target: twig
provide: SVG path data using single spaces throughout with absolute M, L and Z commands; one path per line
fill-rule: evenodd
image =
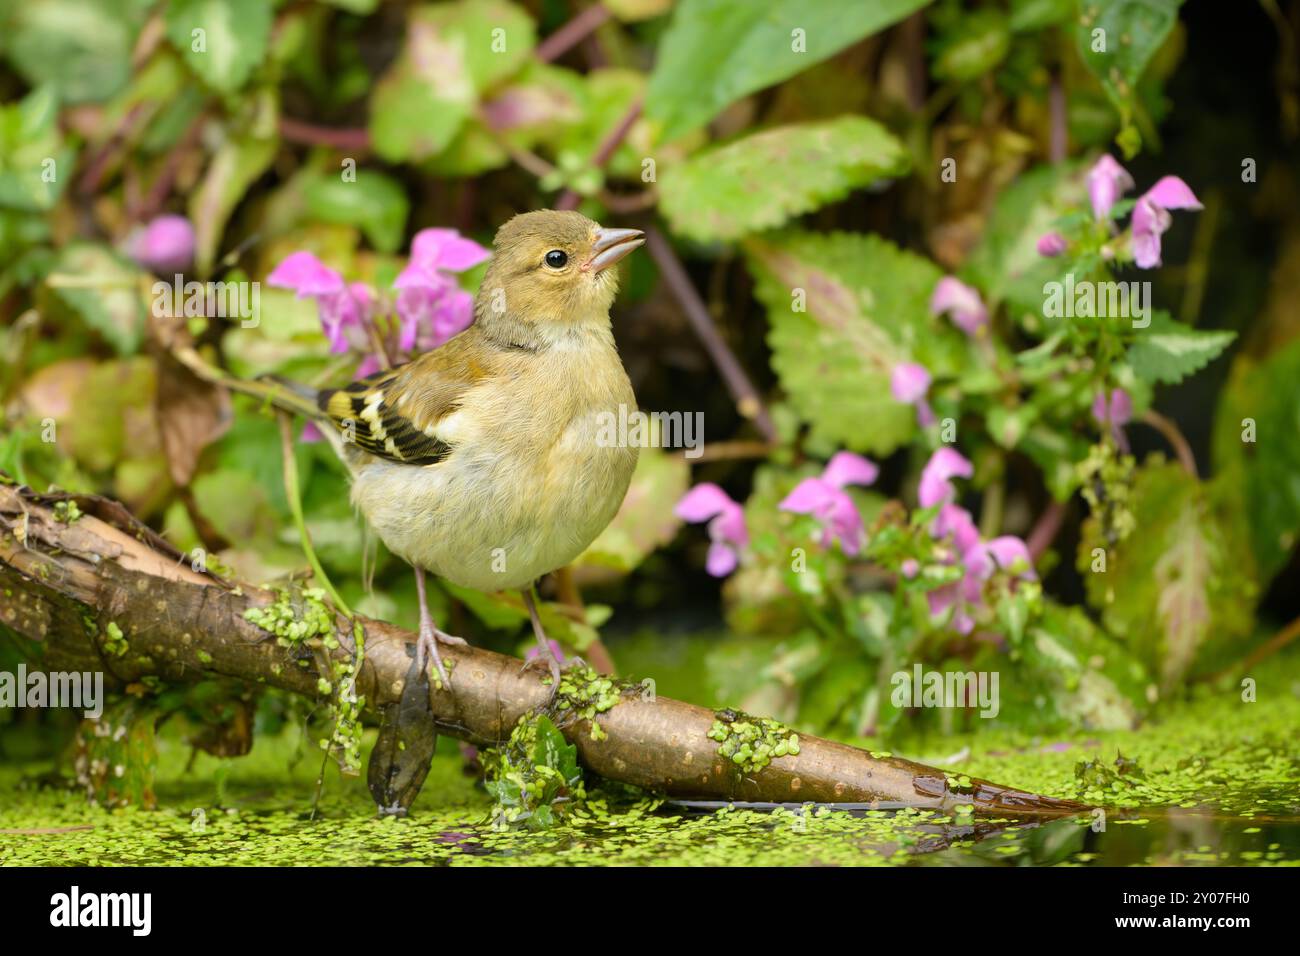
M 764 441 L 749 440 L 730 441 L 709 443 L 702 448 L 699 455 L 695 457 L 685 457 L 689 464 L 696 464 L 711 462 L 764 458 L 773 451 L 774 446 Z
M 535 50 L 535 57 L 542 62 L 551 62 L 563 55 L 610 19 L 611 14 L 602 4 L 597 3 L 579 13 L 539 44 Z
M 369 131 L 364 128 L 333 128 L 316 125 L 282 116 L 279 121 L 279 131 L 282 138 L 287 142 L 362 152 L 370 151 L 372 145 Z
M 1139 419 L 1145 424 L 1158 430 L 1174 450 L 1181 464 L 1188 474 L 1194 478 L 1198 478 L 1198 471 L 1195 459 L 1191 447 L 1174 422 L 1170 419 L 1153 410 L 1149 410 Z
M 647 235 L 647 247 L 664 278 L 721 375 L 742 417 L 753 420 L 768 443 L 776 445 L 778 438 L 777 431 L 755 388 L 730 348 L 720 334 L 708 310 L 689 278 L 684 267 L 671 246 L 657 229 L 651 227 Z
M 1296 618 L 1264 644 L 1257 648 L 1239 663 L 1231 665 L 1210 676 L 1207 680 L 1214 682 L 1233 673 L 1244 673 L 1265 659 L 1271 656 L 1300 637 L 1300 618 Z

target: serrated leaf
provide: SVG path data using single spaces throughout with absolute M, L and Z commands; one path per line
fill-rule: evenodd
M 1166 315 L 1157 314 L 1148 329 L 1136 330 L 1136 336 L 1127 353 L 1128 364 L 1139 378 L 1152 383 L 1175 384 L 1198 371 L 1220 355 L 1236 337 L 1236 332 L 1219 330 L 1199 330 L 1177 323 Z
M 766 130 L 724 145 L 700 151 L 684 162 L 663 171 L 660 184 L 660 207 L 676 232 L 699 240 L 734 239 L 748 233 L 780 226 L 793 217 L 812 210 L 882 178 L 902 175 L 909 167 L 909 157 L 901 142 L 880 124 L 861 116 L 844 116 L 829 121 L 794 124 Z
M 744 241 L 744 248 L 757 281 L 756 294 L 768 309 L 773 365 L 792 406 L 811 427 L 814 442 L 885 455 L 910 439 L 916 426 L 914 409 L 891 398 L 890 377 L 896 363 L 919 360 L 937 377 L 954 373 L 966 353 L 956 333 L 929 316 L 929 296 L 942 274 L 934 264 L 873 235 L 841 233 L 821 234 L 793 232 Z M 800 294 L 805 299 L 806 311 L 794 311 Z
M 223 93 L 231 93 L 241 88 L 264 58 L 272 24 L 272 5 L 261 0 L 173 0 L 166 10 L 166 28 L 168 37 L 190 67 L 207 85 Z
M 1217 483 L 1236 503 L 1247 524 L 1252 550 L 1259 564 L 1262 582 L 1266 582 L 1285 565 L 1300 535 L 1300 444 L 1295 437 L 1300 434 L 1300 338 L 1262 360 L 1244 354 L 1235 358 L 1216 412 L 1213 445 L 1213 456 Z
M 1148 665 L 1166 691 L 1176 686 L 1191 669 L 1199 652 L 1210 640 L 1230 642 L 1248 636 L 1253 625 L 1251 615 L 1255 593 L 1250 554 L 1233 523 L 1226 520 L 1201 483 L 1175 463 L 1156 463 L 1140 468 L 1129 499 L 1137 530 L 1117 545 L 1106 549 L 1095 519 L 1085 522 L 1077 559 L 1091 603 L 1100 609 L 1105 626 Z M 1093 571 L 1095 548 L 1106 550 L 1105 571 Z
M 706 123 L 735 100 L 786 79 L 831 56 L 867 36 L 889 26 L 924 6 L 929 0 L 817 0 L 768 0 L 759 16 L 750 0 L 683 0 L 677 5 L 670 25 L 661 42 L 648 93 L 646 115 L 662 124 L 661 140 L 670 141 Z M 795 30 L 802 30 L 803 51 L 799 51 Z

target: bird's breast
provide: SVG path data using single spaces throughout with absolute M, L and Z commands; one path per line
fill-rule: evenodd
M 619 359 L 593 361 L 591 356 L 558 355 L 522 364 L 514 373 L 467 391 L 459 408 L 439 425 L 439 436 L 451 446 L 451 453 L 440 463 L 422 468 L 374 459 L 356 471 L 352 498 L 392 552 L 461 586 L 490 591 L 522 587 L 575 559 L 612 520 L 623 500 L 636 464 L 638 449 L 608 424 L 636 410 L 631 388 Z

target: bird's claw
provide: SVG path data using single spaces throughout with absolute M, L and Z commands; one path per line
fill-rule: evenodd
M 443 687 L 449 687 L 450 683 L 448 673 L 444 665 L 437 644 L 458 645 L 466 645 L 467 641 L 462 638 L 447 634 L 435 627 L 421 627 L 416 646 L 416 664 L 420 673 L 425 673 L 427 665 L 431 658 L 436 669 Z
M 540 654 L 523 662 L 519 670 L 521 674 L 540 664 L 544 665 L 548 668 L 551 679 L 550 691 L 552 701 L 558 692 L 562 671 L 560 663 L 553 657 L 546 657 Z

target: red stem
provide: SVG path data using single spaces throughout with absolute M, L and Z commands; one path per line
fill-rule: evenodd
M 534 54 L 540 62 L 551 62 L 563 55 L 602 25 L 610 18 L 611 14 L 602 4 L 596 3 L 575 16 L 538 45 Z
M 765 439 L 771 444 L 776 444 L 778 436 L 774 425 L 756 390 L 734 354 L 719 332 L 712 317 L 671 246 L 657 229 L 651 227 L 647 234 L 647 248 L 668 285 L 721 375 L 741 415 L 754 421 Z

